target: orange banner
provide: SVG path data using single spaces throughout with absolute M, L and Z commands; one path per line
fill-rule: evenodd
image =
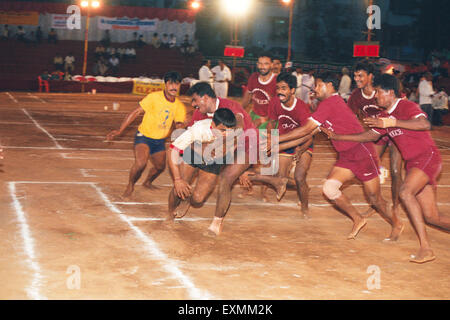
M 38 25 L 39 23 L 39 13 L 37 12 L 8 12 L 0 11 L 0 25 L 8 24 L 9 25 Z

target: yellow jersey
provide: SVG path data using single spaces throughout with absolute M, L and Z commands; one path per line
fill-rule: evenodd
M 186 118 L 186 110 L 184 105 L 177 97 L 173 103 L 169 101 L 165 98 L 164 91 L 157 91 L 149 94 L 142 100 L 139 102 L 140 106 L 144 109 L 145 113 L 142 121 L 138 128 L 139 131 L 146 137 L 154 139 L 162 139 L 166 138 L 170 131 L 173 121 L 178 122 L 184 122 Z

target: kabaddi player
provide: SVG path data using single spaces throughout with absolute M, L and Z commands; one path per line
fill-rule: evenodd
M 354 79 L 357 86 L 352 93 L 348 101 L 348 105 L 358 117 L 361 120 L 368 117 L 374 117 L 382 110 L 377 105 L 375 94 L 376 92 L 373 86 L 373 79 L 375 72 L 375 68 L 373 64 L 364 60 L 356 64 L 354 68 Z M 402 181 L 401 172 L 402 160 L 401 155 L 398 149 L 388 136 L 384 136 L 374 143 L 375 149 L 380 160 L 387 147 L 389 150 L 390 161 L 391 185 L 391 190 L 393 206 L 392 207 L 394 218 L 398 220 L 398 207 L 400 203 L 399 192 Z M 374 212 L 371 208 L 366 215 L 369 216 Z M 398 239 L 396 238 L 390 238 L 390 240 L 395 241 Z M 383 171 L 381 177 L 383 180 Z
M 276 92 L 276 96 L 271 99 L 269 106 L 268 116 L 270 120 L 268 127 L 269 132 L 278 123 L 279 134 L 282 135 L 287 133 L 306 124 L 311 114 L 307 105 L 301 100 L 295 97 L 297 86 L 297 78 L 293 75 L 286 72 L 282 72 L 277 77 Z M 289 172 L 294 160 L 294 155 L 297 158 L 294 173 L 294 178 L 298 196 L 301 203 L 302 218 L 309 218 L 308 209 L 309 188 L 306 182 L 306 175 L 311 163 L 312 157 L 312 136 L 308 136 L 307 141 L 300 145 L 284 149 L 279 149 L 279 168 L 277 176 L 280 177 L 288 178 Z M 262 180 L 257 176 L 252 176 L 250 172 L 246 174 L 251 182 Z M 269 181 L 275 177 L 264 177 L 264 181 Z M 279 180 L 272 183 L 278 184 Z M 245 177 L 240 182 L 246 184 L 243 180 Z
M 213 117 L 215 111 L 222 108 L 226 108 L 232 111 L 236 118 L 236 130 L 241 131 L 241 135 L 239 136 L 236 150 L 231 160 L 227 160 L 225 165 L 221 169 L 219 174 L 217 200 L 214 218 L 208 230 L 217 236 L 221 233 L 223 226 L 223 220 L 229 208 L 231 200 L 231 189 L 236 180 L 249 168 L 252 163 L 257 163 L 258 149 L 258 133 L 252 121 L 250 116 L 239 103 L 228 99 L 217 97 L 209 84 L 204 82 L 199 82 L 189 89 L 188 94 L 192 94 L 192 104 L 196 109 L 193 114 L 191 124 L 194 124 L 198 121 Z M 278 194 L 285 192 L 285 184 L 273 185 Z
M 131 123 L 140 115 L 144 113 L 143 119 L 135 135 L 134 146 L 135 162 L 130 170 L 128 186 L 121 197 L 129 198 L 133 192 L 135 183 L 137 182 L 145 168 L 148 160 L 152 162 L 153 166 L 150 170 L 143 186 L 151 187 L 151 183 L 155 179 L 164 171 L 166 163 L 165 140 L 169 133 L 174 121 L 176 128 L 183 128 L 186 117 L 186 112 L 184 104 L 177 97 L 181 83 L 181 76 L 178 72 L 172 71 L 164 74 L 164 80 L 165 86 L 164 90 L 150 93 L 143 99 L 139 103 L 139 107 L 129 113 L 123 121 L 119 129 L 111 131 L 106 137 L 108 141 L 113 140 L 116 136 L 120 136 Z
M 372 143 L 361 143 L 342 141 L 332 141 L 333 146 L 338 153 L 338 159 L 323 185 L 323 194 L 340 209 L 350 216 L 353 221 L 353 227 L 347 239 L 354 239 L 367 222 L 365 218 L 357 211 L 340 189 L 344 183 L 356 177 L 363 184 L 364 190 L 369 199 L 369 203 L 375 207 L 382 217 L 388 221 L 392 227 L 391 238 L 401 231 L 401 226 L 395 224 L 386 202 L 381 195 L 380 189 L 378 159 Z M 285 148 L 284 144 L 289 147 L 296 145 L 293 140 L 309 135 L 320 126 L 340 134 L 362 133 L 364 129 L 354 114 L 337 92 L 339 82 L 331 73 L 324 73 L 316 79 L 315 91 L 317 99 L 321 101 L 317 109 L 311 116 L 306 124 L 279 136 L 280 150 Z
M 277 77 L 282 71 L 282 63 L 280 59 L 275 57 L 273 58 L 272 67 L 272 73 L 276 75 Z
M 363 142 L 364 141 L 375 141 L 384 135 L 388 135 L 397 145 L 406 164 L 406 177 L 400 189 L 400 197 L 407 210 L 411 222 L 418 236 L 420 245 L 418 252 L 410 257 L 410 262 L 423 263 L 434 260 L 435 256 L 431 248 L 424 222 L 450 232 L 450 217 L 439 214 L 436 202 L 436 180 L 442 168 L 442 161 L 439 151 L 430 135 L 430 123 L 426 115 L 415 102 L 400 99 L 400 85 L 398 79 L 388 73 L 375 78 L 377 104 L 385 110 L 375 118 L 367 118 L 363 121 L 373 129 L 356 135 L 340 134 L 336 132 L 326 132 L 336 142 L 342 140 Z

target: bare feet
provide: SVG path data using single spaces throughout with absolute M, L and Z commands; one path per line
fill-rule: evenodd
M 366 219 L 361 217 L 359 220 L 355 221 L 354 222 L 353 228 L 351 233 L 349 234 L 347 238 L 348 240 L 353 239 L 355 239 L 360 230 L 365 226 L 367 222 Z
M 122 195 L 121 198 L 124 200 L 130 200 L 132 194 L 134 190 L 134 187 L 129 185 L 128 185 L 126 189 Z
M 284 195 L 286 191 L 287 187 L 287 182 L 290 180 L 286 177 L 282 177 L 284 178 L 281 178 L 279 183 L 278 183 L 276 187 L 277 195 L 277 200 L 280 201 Z
M 209 226 L 207 235 L 212 236 L 210 235 L 217 236 L 221 234 L 223 226 L 223 222 L 224 218 L 222 218 L 214 217 L 214 218 L 210 226 Z
M 185 216 L 188 211 L 190 207 L 190 203 L 189 199 L 185 200 L 182 200 L 175 210 L 174 211 L 174 217 L 179 219 Z
M 435 260 L 436 257 L 431 249 L 426 249 L 420 248 L 416 255 L 411 255 L 409 261 L 415 263 L 420 263 L 418 264 L 429 262 Z
M 404 229 L 404 225 L 401 223 L 397 224 L 399 225 L 393 227 L 391 233 L 389 237 L 384 239 L 383 241 L 386 242 L 393 242 L 398 241 L 399 236 L 400 236 Z
M 142 184 L 142 185 L 147 188 L 151 190 L 159 190 L 160 188 L 156 186 L 151 184 L 152 183 L 147 181 Z

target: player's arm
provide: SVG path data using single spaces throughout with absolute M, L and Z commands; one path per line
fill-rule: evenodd
M 431 126 L 429 121 L 427 120 L 425 116 L 420 116 L 415 118 L 407 120 L 399 120 L 391 118 L 365 118 L 364 121 L 365 124 L 370 127 L 383 128 L 395 127 L 400 128 L 418 131 L 425 131 L 430 130 Z
M 143 113 L 144 113 L 144 109 L 140 106 L 131 112 L 130 112 L 123 121 L 119 129 L 120 130 L 112 130 L 105 138 L 109 141 L 113 140 L 115 136 L 120 136 L 124 131 L 137 117 Z
M 243 107 L 246 111 L 252 100 L 252 94 L 249 90 L 245 90 L 243 97 L 242 104 Z
M 279 146 L 279 151 L 284 151 L 284 150 L 299 146 L 300 145 L 302 145 L 302 147 L 306 145 L 305 150 L 307 149 L 312 142 L 313 134 L 309 134 L 307 135 L 302 137 L 298 139 L 287 141 L 289 142 L 280 143 Z
M 377 141 L 380 137 L 381 135 L 373 130 L 369 130 L 361 133 L 356 134 L 342 135 L 337 134 L 334 132 L 328 129 L 322 127 L 321 130 L 323 132 L 331 139 L 334 140 L 340 140 L 358 142 L 368 142 Z
M 180 154 L 186 147 L 194 142 L 192 131 L 188 129 L 173 142 L 170 147 L 169 152 L 168 162 L 169 168 L 173 178 L 174 184 L 174 189 L 176 194 L 179 198 L 184 199 L 191 194 L 191 187 L 188 182 L 183 179 L 181 174 L 180 165 L 182 161 Z
M 305 125 L 297 128 L 279 137 L 279 141 L 280 145 L 281 143 L 289 141 L 298 139 L 306 136 L 314 132 L 318 127 L 319 126 L 316 122 L 311 119 L 309 119 Z

